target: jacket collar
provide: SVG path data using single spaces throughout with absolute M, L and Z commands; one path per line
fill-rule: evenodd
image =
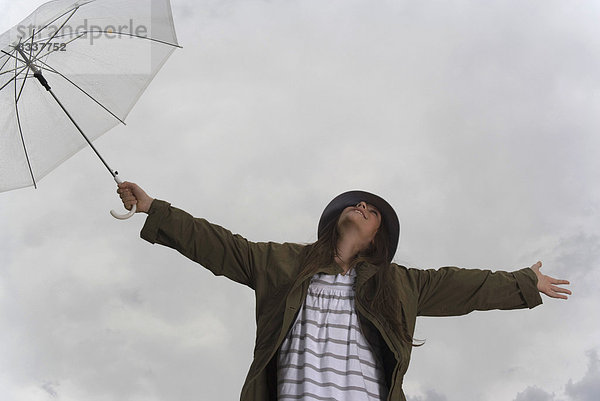
M 374 265 L 367 263 L 363 262 L 355 267 L 357 275 L 356 280 L 356 288 L 360 287 L 370 279 L 377 271 L 378 267 Z M 317 270 L 317 273 L 322 273 L 335 275 L 336 274 L 340 274 L 344 271 L 337 263 L 333 262 L 332 263 Z
M 334 275 L 343 273 L 343 270 L 337 263 L 333 262 L 332 263 L 326 266 L 322 267 L 317 270 L 317 273 L 322 273 Z
M 356 286 L 358 289 L 367 282 L 377 271 L 378 267 L 369 263 L 365 263 L 363 262 L 356 266 L 357 271 Z

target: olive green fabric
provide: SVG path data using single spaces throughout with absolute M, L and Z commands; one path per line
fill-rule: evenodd
M 310 277 L 298 277 L 307 245 L 290 243 L 252 242 L 204 219 L 196 218 L 164 201 L 154 199 L 141 234 L 142 239 L 173 248 L 192 260 L 196 261 L 216 275 L 222 275 L 254 289 L 256 299 L 256 340 L 253 360 L 241 392 L 241 401 L 276 401 L 276 353 L 293 322 L 306 296 Z M 530 268 L 507 272 L 449 267 L 425 270 L 409 268 L 393 263 L 389 280 L 397 287 L 402 303 L 402 310 L 397 311 L 399 318 L 407 325 L 409 334 L 413 335 L 417 316 L 457 316 L 478 310 L 532 308 L 542 303 L 535 274 Z M 400 334 L 393 332 L 377 312 L 368 309 L 364 300 L 373 290 L 371 278 L 377 267 L 367 264 L 357 266 L 355 305 L 366 337 L 378 335 L 383 339 L 384 349 L 383 361 L 389 390 L 388 401 L 406 401 L 401 383 L 408 367 L 412 347 L 401 340 Z M 334 263 L 319 271 L 330 274 L 342 273 L 342 269 Z

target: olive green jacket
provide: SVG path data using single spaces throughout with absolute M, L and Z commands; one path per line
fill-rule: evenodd
M 216 275 L 223 275 L 254 290 L 256 299 L 256 340 L 253 360 L 241 392 L 241 401 L 276 401 L 276 354 L 306 297 L 310 277 L 298 277 L 306 245 L 292 243 L 252 242 L 219 226 L 194 217 L 164 201 L 154 200 L 141 233 L 143 239 L 173 248 L 192 260 L 196 261 Z M 537 287 L 537 279 L 532 269 L 526 268 L 512 272 L 494 272 L 484 270 L 444 267 L 437 270 L 421 270 L 392 264 L 390 280 L 396 285 L 402 304 L 398 318 L 405 323 L 411 336 L 414 332 L 417 316 L 450 316 L 463 315 L 475 310 L 532 308 L 542 303 Z M 367 339 L 377 335 L 384 345 L 383 360 L 389 392 L 388 401 L 406 401 L 401 385 L 409 363 L 411 348 L 376 312 L 367 308 L 365 298 L 374 288 L 371 279 L 377 267 L 362 263 L 357 268 L 355 305 L 361 326 Z M 322 268 L 320 272 L 335 274 L 343 272 L 339 266 L 333 264 Z

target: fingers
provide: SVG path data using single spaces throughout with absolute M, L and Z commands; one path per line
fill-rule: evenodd
M 563 294 L 572 295 L 571 291 L 567 289 L 553 285 L 548 285 L 543 292 L 545 294 L 550 297 L 554 298 L 563 299 L 567 299 L 569 298 L 565 295 L 561 295 Z
M 117 193 L 118 193 L 122 201 L 124 206 L 127 210 L 131 210 L 132 206 L 137 203 L 137 199 L 134 195 L 132 191 L 135 187 L 135 184 L 128 182 L 124 182 L 118 185 Z
M 125 207 L 129 210 L 135 203 L 137 206 L 137 212 L 143 212 L 147 213 L 154 199 L 149 196 L 141 187 L 134 183 L 126 181 L 118 185 L 117 192 L 122 200 Z
M 138 186 L 134 183 L 125 181 L 117 185 L 118 187 L 117 192 L 120 193 L 119 191 L 124 190 L 128 190 L 132 191 Z
M 133 204 L 137 203 L 137 199 L 132 195 L 126 196 L 121 195 L 122 202 L 124 203 L 128 203 Z
M 555 298 L 564 299 L 568 299 L 567 295 L 572 295 L 572 292 L 570 290 L 557 286 L 560 285 L 569 285 L 570 283 L 568 280 L 558 279 L 545 275 L 540 272 L 540 269 L 542 265 L 542 261 L 539 261 L 530 267 L 534 271 L 537 277 L 538 281 L 537 287 L 539 291 L 550 297 Z
M 135 197 L 130 189 L 118 189 L 117 192 L 120 196 L 121 199 L 124 200 L 131 198 L 135 199 Z
M 137 200 L 135 197 L 131 196 L 129 196 L 125 197 L 121 196 L 122 201 L 124 206 L 127 210 L 131 210 L 132 206 L 135 204 L 137 204 Z
M 559 293 L 544 293 L 547 295 L 552 298 L 562 299 L 567 300 L 568 298 L 567 296 L 558 294 Z
M 121 196 L 122 200 L 125 197 L 129 196 L 133 196 L 133 193 L 137 185 L 133 183 L 128 182 L 124 182 L 120 184 L 118 184 L 118 186 L 117 193 Z
M 570 290 L 560 287 L 552 285 L 551 284 L 550 289 L 553 291 L 557 293 L 562 293 L 570 295 L 572 295 L 572 293 Z

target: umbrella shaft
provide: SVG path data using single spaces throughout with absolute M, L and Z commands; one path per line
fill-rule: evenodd
M 44 77 L 43 77 L 41 72 L 31 61 L 23 51 L 21 45 L 17 45 L 16 49 L 20 54 L 23 58 L 26 64 L 34 73 L 34 77 L 38 79 L 38 80 L 46 90 L 50 91 L 51 89 L 48 83 Z
M 23 58 L 29 68 L 31 68 L 34 72 L 34 76 L 40 83 L 52 96 L 67 116 L 84 138 L 92 149 L 100 159 L 105 166 L 116 181 L 117 172 L 113 172 L 106 162 L 80 127 L 73 118 L 54 93 L 49 85 L 47 81 L 43 76 L 41 70 L 36 67 L 22 50 L 21 46 L 16 47 L 17 50 Z
M 94 146 L 90 140 L 83 131 L 77 123 L 66 109 L 51 89 L 47 88 L 47 90 L 52 96 L 56 101 L 67 116 L 77 129 L 87 142 L 92 149 L 100 159 L 105 166 L 109 171 L 115 180 L 116 178 L 117 172 L 112 170 L 107 163 Z

